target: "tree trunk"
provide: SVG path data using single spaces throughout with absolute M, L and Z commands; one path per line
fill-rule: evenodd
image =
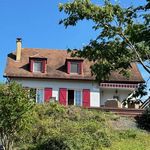
M 3 147 L 4 145 L 5 150 L 13 150 L 13 141 L 10 139 L 5 135 L 1 140 L 2 142 Z

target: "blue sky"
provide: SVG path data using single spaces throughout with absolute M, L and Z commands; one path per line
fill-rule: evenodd
M 15 50 L 16 46 L 16 38 L 20 36 L 23 40 L 23 47 L 34 48 L 49 48 L 58 49 L 77 48 L 81 48 L 85 44 L 89 42 L 89 40 L 96 37 L 96 33 L 91 29 L 91 22 L 81 22 L 75 27 L 70 27 L 66 30 L 63 25 L 58 24 L 59 20 L 65 16 L 64 14 L 59 12 L 58 8 L 58 4 L 67 2 L 67 0 L 0 0 L 0 44 L 0 81 L 4 81 L 3 76 L 4 69 L 6 64 L 6 60 L 7 54 Z M 142 4 L 145 0 L 121 0 L 119 1 L 123 6 L 127 6 L 131 3 L 135 5 Z M 148 76 L 143 69 L 140 69 L 146 80 Z M 97 4 L 102 2 L 102 0 L 92 0 Z

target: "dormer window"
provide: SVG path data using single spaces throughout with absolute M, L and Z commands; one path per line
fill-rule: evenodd
M 80 71 L 80 64 L 76 62 L 71 62 L 70 67 L 70 73 L 78 73 L 79 75 Z
M 37 73 L 45 73 L 46 71 L 47 58 L 39 57 L 35 56 L 37 57 L 33 56 L 29 58 L 31 59 L 29 61 L 30 67 L 30 72 Z
M 83 70 L 83 60 L 69 59 L 67 59 L 67 73 L 70 74 L 82 74 Z
M 33 72 L 42 72 L 42 70 L 43 64 L 42 66 L 43 62 L 41 61 L 34 61 L 33 64 Z

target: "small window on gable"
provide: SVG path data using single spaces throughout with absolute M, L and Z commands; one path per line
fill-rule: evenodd
M 79 73 L 80 69 L 79 68 L 79 63 L 75 62 L 73 62 L 72 61 L 71 66 L 70 72 L 73 73 Z
M 33 66 L 33 72 L 42 72 L 42 61 L 34 61 Z

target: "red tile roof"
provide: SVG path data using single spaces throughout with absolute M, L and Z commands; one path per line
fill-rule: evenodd
M 66 61 L 66 59 L 72 59 L 66 50 L 58 50 L 42 49 L 26 48 L 22 48 L 21 60 L 18 63 L 15 59 L 16 55 L 15 53 L 11 53 L 9 54 L 7 59 L 7 63 L 4 75 L 5 77 L 16 78 L 31 78 L 60 79 L 80 80 L 95 80 L 95 77 L 91 75 L 90 67 L 91 63 L 87 60 L 83 61 L 83 75 L 67 74 Z M 123 76 L 117 72 L 112 72 L 111 76 L 110 76 L 109 80 L 105 81 L 106 82 L 133 82 L 137 83 L 144 82 L 144 81 L 135 63 L 130 64 L 132 67 L 130 68 L 131 74 L 130 78 L 127 78 Z M 38 57 L 42 56 L 42 58 L 47 58 L 47 66 L 46 73 L 33 73 L 29 71 L 29 58 L 34 56 L 34 57 L 38 56 Z M 81 58 L 78 59 L 81 60 Z

